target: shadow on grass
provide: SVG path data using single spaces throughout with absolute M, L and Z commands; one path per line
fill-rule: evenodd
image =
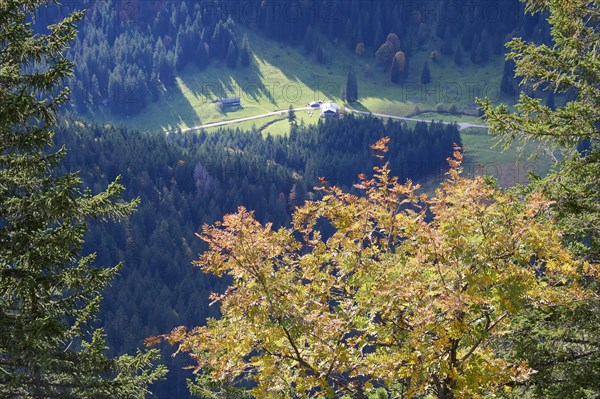
M 160 111 L 162 114 L 162 123 L 159 124 L 163 131 L 170 131 L 175 130 L 183 124 L 187 126 L 196 126 L 201 124 L 202 122 L 195 111 L 190 102 L 186 100 L 181 88 L 177 85 L 168 89 L 171 95 L 181 100 L 176 102 L 166 101 L 160 101 Z M 154 105 L 158 105 L 156 102 Z
M 371 112 L 367 107 L 363 105 L 360 101 L 355 101 L 357 102 L 347 103 L 347 107 L 351 108 L 358 111 L 369 112 Z
M 319 64 L 313 59 L 315 55 L 305 55 L 300 45 L 293 47 L 278 45 L 261 34 L 239 27 L 241 33 L 247 33 L 250 41 L 250 46 L 255 49 L 250 67 L 239 65 L 235 68 L 228 68 L 224 61 L 213 60 L 206 69 L 199 69 L 193 64 L 186 67 L 184 73 L 178 76 L 179 85 L 166 91 L 157 103 L 152 103 L 140 114 L 128 120 L 108 115 L 102 119 L 144 129 L 148 127 L 152 130 L 169 129 L 179 125 L 194 126 L 238 116 L 234 111 L 220 112 L 213 102 L 224 97 L 241 97 L 243 109 L 239 113 L 240 118 L 287 108 L 291 104 L 298 106 L 316 100 L 341 102 L 341 90 L 346 80 L 348 69 L 352 66 L 356 72 L 360 102 L 349 104 L 350 108 L 366 112 L 390 113 L 399 115 L 409 113 L 408 104 L 420 103 L 426 94 L 409 85 L 389 86 L 387 73 L 376 65 L 372 54 L 361 58 L 339 45 L 335 45 L 323 37 L 321 42 L 331 58 L 326 65 Z M 450 81 L 460 82 L 465 79 L 465 74 L 460 74 L 442 60 L 432 71 L 434 80 L 443 71 Z M 418 68 L 410 68 L 409 83 L 417 80 Z M 413 60 L 421 60 L 425 55 L 420 53 L 413 56 Z M 440 94 L 443 85 L 436 91 L 432 95 Z
M 221 98 L 230 97 L 239 97 L 244 101 L 250 101 L 259 102 L 261 97 L 265 97 L 275 104 L 275 102 L 270 92 L 263 82 L 265 78 L 260 69 L 258 63 L 262 62 L 253 54 L 251 64 L 246 67 L 239 65 L 234 68 L 228 68 L 223 61 L 215 61 L 206 69 L 196 72 L 193 76 L 201 75 L 200 79 L 186 79 L 186 83 L 191 89 L 193 95 L 199 98 L 205 98 L 209 101 L 215 101 Z
M 183 124 L 190 126 L 200 125 L 202 122 L 189 102 L 185 98 L 181 89 L 176 85 L 167 89 L 163 87 L 161 96 L 164 97 L 155 103 L 149 98 L 145 108 L 139 113 L 132 115 L 116 115 L 112 113 L 108 107 L 96 107 L 88 110 L 82 115 L 99 124 L 118 126 L 124 126 L 142 131 L 170 131 L 175 130 Z

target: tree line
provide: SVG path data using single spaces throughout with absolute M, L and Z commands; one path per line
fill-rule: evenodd
M 237 37 L 234 20 L 226 14 L 212 8 L 210 2 L 169 2 L 156 8 L 152 2 L 139 2 L 135 11 L 125 12 L 118 1 L 103 0 L 89 5 L 76 40 L 71 48 L 69 57 L 76 63 L 75 76 L 69 81 L 73 91 L 73 102 L 78 112 L 107 106 L 113 114 L 132 115 L 141 111 L 149 101 L 156 101 L 162 92 L 176 86 L 176 77 L 190 62 L 202 69 L 212 60 L 220 60 L 235 68 L 239 58 L 242 65 L 247 66 L 251 62 L 248 38 Z

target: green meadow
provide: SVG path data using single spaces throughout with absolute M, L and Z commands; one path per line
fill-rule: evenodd
M 286 110 L 289 106 L 302 107 L 313 100 L 328 100 L 343 103 L 340 97 L 350 66 L 356 71 L 360 102 L 351 105 L 354 109 L 403 116 L 419 111 L 435 110 L 441 107 L 448 109 L 453 103 L 458 110 L 474 112 L 473 102 L 475 97 L 487 95 L 497 100 L 503 60 L 501 56 L 492 57 L 490 62 L 484 66 L 473 65 L 465 55 L 462 66 L 455 65 L 452 56 L 446 57 L 440 55 L 435 62 L 429 59 L 430 49 L 423 49 L 409 57 L 409 74 L 405 82 L 398 85 L 391 84 L 385 70 L 376 64 L 371 51 L 360 57 L 350 51 L 344 46 L 327 42 L 328 62 L 324 64 L 317 63 L 313 55 L 305 56 L 300 46 L 294 47 L 284 46 L 253 32 L 241 30 L 240 35 L 247 32 L 253 52 L 253 63 L 248 67 L 227 68 L 222 62 L 212 62 L 204 71 L 190 64 L 177 76 L 177 87 L 164 91 L 157 102 L 152 102 L 138 115 L 127 117 L 116 117 L 105 109 L 101 109 L 87 115 L 92 120 L 103 123 L 123 125 L 144 131 L 165 131 L 257 115 L 279 110 Z M 242 109 L 226 111 L 219 110 L 214 102 L 220 97 L 239 96 L 242 101 Z M 420 85 L 421 68 L 426 60 L 429 60 L 432 81 L 426 85 Z M 425 119 L 469 120 L 473 118 L 433 114 L 419 115 Z M 308 123 L 316 118 L 305 115 L 301 119 Z M 262 119 L 249 123 L 258 126 L 263 124 Z M 272 133 L 282 131 L 271 127 Z
M 497 142 L 497 138 L 490 135 L 484 129 L 465 129 L 461 133 L 465 153 L 464 164 L 464 172 L 469 175 L 489 175 L 496 178 L 500 186 L 507 187 L 517 184 L 523 184 L 528 183 L 529 171 L 539 175 L 544 175 L 548 173 L 557 160 L 540 144 L 530 142 L 523 145 L 515 143 L 509 148 L 505 150 Z

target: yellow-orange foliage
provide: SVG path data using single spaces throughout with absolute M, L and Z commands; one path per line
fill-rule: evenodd
M 204 226 L 199 237 L 209 245 L 196 263 L 207 273 L 230 276 L 233 282 L 224 294 L 212 296 L 221 303 L 222 317 L 189 331 L 181 327 L 165 338 L 180 345 L 178 350 L 192 353 L 196 369 L 213 382 L 253 381 L 251 392 L 257 398 L 309 398 L 360 397 L 373 391 L 374 385 L 403 390 L 406 398 L 434 395 L 440 398 L 479 398 L 515 380 L 526 379 L 531 371 L 525 362 L 500 357 L 492 343 L 510 331 L 512 318 L 529 307 L 545 307 L 582 300 L 587 294 L 578 283 L 581 273 L 594 270 L 590 265 L 579 263 L 561 246 L 560 235 L 544 215 L 550 204 L 538 193 L 524 199 L 502 192 L 480 178 L 468 179 L 461 176 L 462 153 L 456 151 L 448 177 L 431 199 L 409 181 L 401 185 L 386 166 L 374 167 L 374 178 L 361 177 L 356 187 L 364 192 L 360 197 L 334 187 L 321 187 L 322 198 L 299 207 L 293 216 L 293 227 L 275 230 L 256 221 L 252 213 L 243 208 L 212 226 Z M 372 147 L 380 155 L 387 150 L 386 138 Z M 320 230 L 324 220 L 335 230 L 329 238 Z
M 406 59 L 405 53 L 401 51 L 398 51 L 394 56 L 397 62 L 399 73 L 401 74 L 403 73 L 405 69 Z
M 363 42 L 357 44 L 355 51 L 358 56 L 363 56 L 365 52 L 365 46 Z

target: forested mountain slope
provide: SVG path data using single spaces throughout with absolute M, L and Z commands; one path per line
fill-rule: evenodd
M 523 5 L 517 0 L 479 0 L 467 2 L 444 0 L 420 2 L 411 1 L 303 0 L 261 1 L 257 0 L 179 1 L 100 0 L 80 3 L 70 3 L 58 10 L 51 8 L 37 21 L 40 27 L 52 22 L 71 8 L 86 8 L 86 15 L 70 55 L 77 65 L 75 76 L 71 81 L 75 109 L 80 112 L 99 111 L 122 117 L 138 114 L 149 104 L 174 91 L 182 90 L 177 78 L 189 64 L 201 70 L 217 68 L 246 69 L 253 60 L 253 54 L 262 58 L 261 50 L 254 49 L 243 32 L 258 33 L 272 41 L 272 45 L 300 50 L 306 60 L 313 60 L 314 68 L 318 70 L 320 65 L 335 66 L 339 62 L 361 62 L 369 75 L 373 69 L 386 71 L 380 85 L 398 84 L 408 79 L 416 85 L 430 81 L 421 70 L 429 69 L 426 60 L 433 64 L 447 58 L 449 63 L 464 64 L 466 69 L 475 71 L 503 54 L 505 42 L 512 37 L 520 36 L 547 43 L 549 35 L 548 24 L 539 15 L 527 16 L 523 14 Z M 503 91 L 511 92 L 513 66 L 509 64 L 504 73 Z M 457 80 L 461 85 L 465 75 L 446 76 L 445 83 Z M 258 75 L 252 83 L 260 85 L 267 77 Z M 338 60 L 341 50 L 354 58 Z M 503 73 L 498 67 L 494 67 L 498 77 Z M 191 87 L 194 92 L 201 92 L 201 87 Z
M 372 167 L 369 145 L 385 135 L 392 137 L 389 155 L 392 169 L 403 179 L 423 180 L 428 174 L 441 174 L 447 167 L 446 158 L 451 155 L 453 143 L 461 143 L 456 126 L 419 123 L 413 130 L 398 122 L 384 123 L 378 119 L 347 117 L 341 120 L 328 120 L 311 127 L 295 127 L 289 137 L 265 137 L 257 132 L 223 130 L 217 133 L 156 135 L 70 122 L 62 123 L 57 132 L 57 144 L 70 148 L 64 167 L 73 170 L 80 170 L 86 185 L 95 191 L 121 174 L 127 189 L 125 199 L 140 197 L 138 211 L 124 224 L 91 224 L 84 252 L 98 251 L 98 264 L 109 264 L 125 260 L 125 266 L 120 276 L 104 294 L 103 322 L 113 352 L 130 352 L 141 345 L 144 338 L 169 331 L 176 326 L 202 323 L 208 317 L 218 317 L 218 307 L 209 307 L 209 293 L 223 291 L 224 282 L 199 272 L 190 263 L 203 248 L 194 234 L 206 223 L 212 223 L 241 205 L 254 210 L 260 220 L 279 226 L 288 224 L 294 207 L 313 197 L 312 189 L 321 177 L 347 188 L 357 181 L 357 175 Z M 182 397 L 188 393 L 181 380 L 184 375 L 180 364 L 171 368 L 170 380 L 154 390 L 160 398 Z M 173 363 L 165 351 L 165 362 Z

